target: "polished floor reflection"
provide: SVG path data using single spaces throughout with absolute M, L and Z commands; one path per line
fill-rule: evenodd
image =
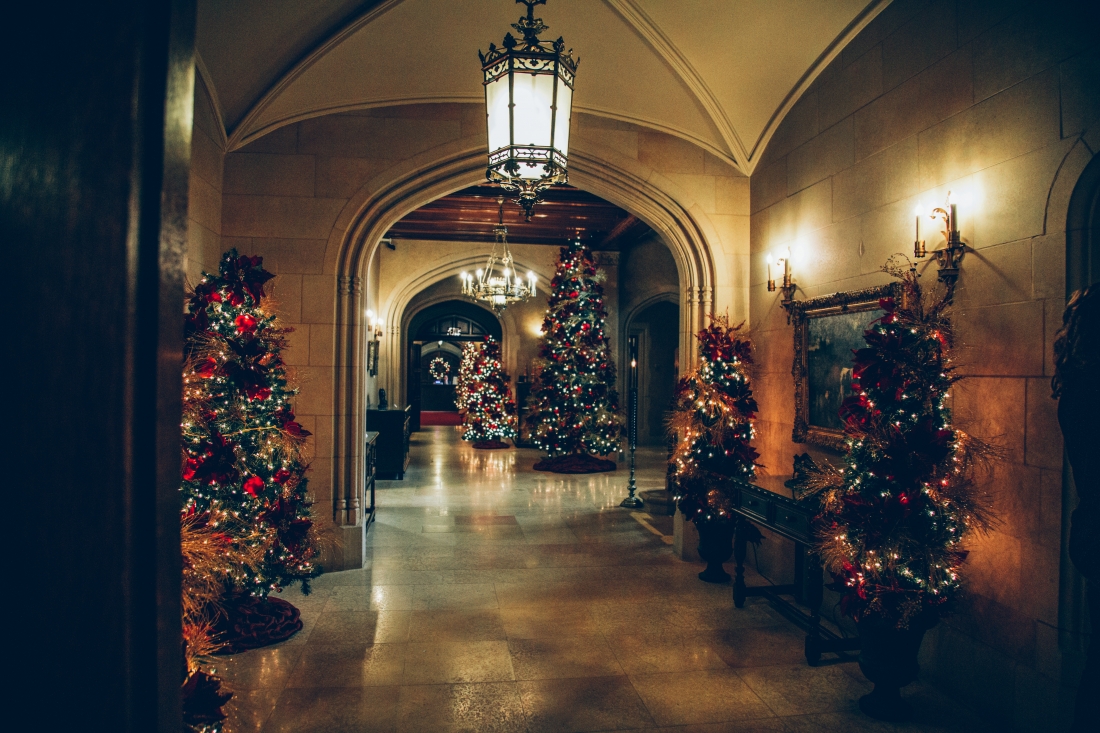
M 232 730 L 278 733 L 509 731 L 548 733 L 644 729 L 682 732 L 982 731 L 980 722 L 939 693 L 918 683 L 905 690 L 917 710 L 914 722 L 896 726 L 873 722 L 860 714 L 855 701 L 870 689 L 854 662 L 809 668 L 802 657 L 803 635 L 758 598 L 734 610 L 730 587 L 704 584 L 695 577 L 701 567 L 675 559 L 658 524 L 616 506 L 625 495 L 626 472 L 572 477 L 532 472 L 537 453 L 528 450 L 476 451 L 458 439 L 454 428 L 442 427 L 415 433 L 411 469 L 403 482 L 379 482 L 377 523 L 369 531 L 370 561 L 363 570 L 325 574 L 308 598 L 293 590 L 282 595 L 300 608 L 306 628 L 282 645 L 226 658 L 221 670 L 237 695 L 230 705 Z M 640 450 L 639 488 L 662 487 L 665 468 L 659 450 Z

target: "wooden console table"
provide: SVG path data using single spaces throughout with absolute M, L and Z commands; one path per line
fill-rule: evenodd
M 365 464 L 364 499 L 369 496 L 369 503 L 363 501 L 366 505 L 363 511 L 363 523 L 368 526 L 375 519 L 375 485 L 377 469 L 377 444 L 378 432 L 368 431 L 366 435 L 365 450 Z
M 368 430 L 378 432 L 376 455 L 376 475 L 379 480 L 402 480 L 409 463 L 409 455 L 411 406 L 391 407 L 386 409 L 368 408 L 366 426 Z
M 762 596 L 767 598 L 781 614 L 806 631 L 805 654 L 808 663 L 813 666 L 819 662 L 822 654 L 859 650 L 859 637 L 844 638 L 821 626 L 820 611 L 823 595 L 822 566 L 818 557 L 813 551 L 813 521 L 816 509 L 777 492 L 784 489 L 779 479 L 768 480 L 768 484 L 777 483 L 773 490 L 733 479 L 732 484 L 735 510 L 741 518 L 789 539 L 796 545 L 794 584 L 747 587 L 744 581 L 744 562 L 746 557 L 747 539 L 743 524 L 739 523 L 734 540 L 734 555 L 736 566 L 733 594 L 735 606 L 742 609 L 747 596 Z M 810 607 L 810 614 L 805 613 L 796 603 L 804 603 Z M 784 595 L 794 596 L 794 603 L 787 600 Z

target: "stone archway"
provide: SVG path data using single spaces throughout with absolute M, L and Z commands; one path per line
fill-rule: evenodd
M 365 400 L 368 384 L 362 360 L 367 338 L 364 298 L 371 260 L 386 231 L 404 215 L 437 198 L 483 180 L 484 170 L 483 136 L 461 140 L 421 154 L 372 180 L 348 203 L 333 229 L 325 255 L 325 270 L 336 275 L 335 378 L 333 393 L 333 498 L 336 507 L 357 493 L 362 477 L 363 448 L 359 444 L 365 429 Z M 692 198 L 676 187 L 675 183 L 635 160 L 595 144 L 579 144 L 570 154 L 571 183 L 622 207 L 645 222 L 660 235 L 672 253 L 679 274 L 681 358 L 691 359 L 690 338 L 702 325 L 705 315 L 713 310 L 718 271 L 731 272 L 719 243 L 721 239 L 700 207 L 682 204 Z M 475 265 L 479 257 L 473 256 L 435 264 L 429 272 L 414 273 L 380 311 L 385 323 L 382 354 L 386 384 L 400 395 L 402 312 L 409 299 L 429 285 Z

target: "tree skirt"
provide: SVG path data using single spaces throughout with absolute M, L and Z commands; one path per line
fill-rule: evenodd
M 613 471 L 617 469 L 616 462 L 585 454 L 572 454 L 574 455 L 560 456 L 541 460 L 534 465 L 534 470 L 566 474 L 578 474 Z
M 233 654 L 274 644 L 286 640 L 303 628 L 298 609 L 286 601 L 276 598 L 263 599 L 248 597 L 228 603 L 226 609 L 227 615 L 221 619 L 216 628 L 220 640 L 224 645 L 218 654 Z
M 489 441 L 478 441 L 473 444 L 474 449 L 479 449 L 492 450 L 499 449 L 505 449 L 510 447 L 508 444 L 498 440 L 491 440 Z

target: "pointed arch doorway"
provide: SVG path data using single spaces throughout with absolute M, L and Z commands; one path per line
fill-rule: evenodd
M 418 431 L 422 426 L 422 412 L 458 414 L 454 404 L 454 378 L 457 374 L 462 344 L 469 342 L 482 342 L 487 335 L 500 342 L 502 338 L 502 325 L 493 313 L 470 302 L 461 300 L 446 300 L 420 309 L 412 314 L 408 330 L 407 352 L 406 404 L 411 406 L 411 430 Z M 446 379 L 438 380 L 430 376 L 429 365 L 434 358 L 440 358 L 451 367 Z

